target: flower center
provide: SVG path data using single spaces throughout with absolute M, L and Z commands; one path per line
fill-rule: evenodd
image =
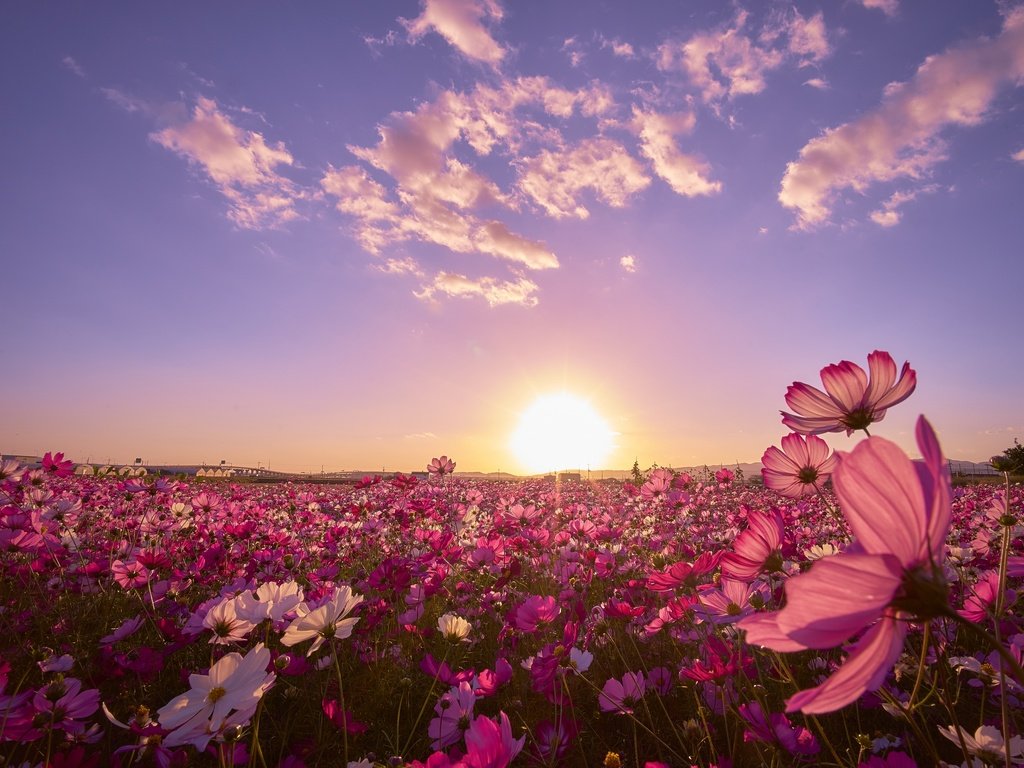
M 844 425 L 851 430 L 859 430 L 864 429 L 874 421 L 874 414 L 872 410 L 865 408 L 859 408 L 847 414 L 845 418 L 840 420 Z
M 211 704 L 216 702 L 225 696 L 227 692 L 226 689 L 220 686 L 217 686 L 210 690 L 207 699 Z
M 797 477 L 800 483 L 805 484 L 813 484 L 818 478 L 819 474 L 816 468 L 809 466 L 804 466 L 798 473 Z

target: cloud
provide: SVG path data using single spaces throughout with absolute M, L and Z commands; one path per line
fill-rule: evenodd
M 233 124 L 213 100 L 200 97 L 190 118 L 149 135 L 153 141 L 183 157 L 191 164 L 204 172 L 230 204 L 229 218 L 241 227 L 251 229 L 276 226 L 299 217 L 293 203 L 301 196 L 292 182 L 277 172 L 278 166 L 291 166 L 295 162 L 283 143 L 268 144 L 261 133 L 245 130 Z
M 531 199 L 543 208 L 547 214 L 555 218 L 568 217 L 587 218 L 590 212 L 579 199 L 584 190 L 591 190 L 601 200 L 613 207 L 622 207 L 630 195 L 648 186 L 650 182 L 638 161 L 630 155 L 622 145 L 608 138 L 599 137 L 584 140 L 568 151 L 546 150 L 521 162 L 522 170 L 518 186 Z
M 708 177 L 709 169 L 707 164 L 692 156 L 682 153 L 677 147 L 673 136 L 692 132 L 696 117 L 691 113 L 662 114 L 633 107 L 632 127 L 639 136 L 642 152 L 651 162 L 656 173 L 670 185 L 675 192 L 687 197 L 715 194 L 721 190 L 721 182 L 710 181 Z
M 382 264 L 377 264 L 373 265 L 374 269 L 385 274 L 392 275 L 411 275 L 422 278 L 424 274 L 418 262 L 413 257 L 405 257 L 403 258 L 389 258 Z
M 422 432 L 420 433 L 415 433 L 403 435 L 403 439 L 408 440 L 433 440 L 437 439 L 437 435 L 432 432 Z
M 616 39 L 611 40 L 601 37 L 601 44 L 602 48 L 609 48 L 616 57 L 631 59 L 636 57 L 635 48 L 629 43 Z
M 819 90 L 826 90 L 830 87 L 828 82 L 824 78 L 817 77 L 808 79 L 803 84 Z
M 1020 162 L 1024 163 L 1024 147 L 1011 155 L 1011 159 Z
M 894 192 L 883 204 L 881 208 L 874 211 L 870 215 L 871 220 L 880 226 L 888 228 L 894 226 L 900 222 L 902 215 L 899 211 L 900 207 L 914 200 L 921 194 L 929 194 L 935 192 L 939 186 L 935 184 L 930 184 L 915 190 Z
M 423 0 L 423 10 L 420 16 L 412 20 L 402 19 L 412 41 L 416 41 L 431 30 L 436 31 L 467 58 L 497 66 L 502 60 L 506 52 L 493 38 L 484 26 L 484 20 L 500 21 L 504 15 L 498 0 Z
M 895 16 L 899 9 L 899 0 L 858 0 L 865 8 L 882 10 L 888 16 Z
M 75 59 L 71 55 L 63 56 L 62 63 L 67 69 L 80 78 L 86 78 L 87 76 L 85 71 Z
M 637 269 L 636 258 L 632 254 L 626 255 L 620 258 L 619 263 L 622 268 L 628 273 L 635 273 Z
M 485 277 L 474 280 L 462 274 L 442 272 L 435 276 L 433 282 L 423 287 L 420 291 L 415 293 L 416 297 L 426 301 L 433 301 L 438 293 L 451 297 L 464 298 L 482 297 L 491 308 L 507 304 L 516 304 L 526 307 L 536 306 L 538 301 L 535 295 L 538 289 L 537 285 L 528 279 L 521 277 L 514 281 L 504 281 L 489 277 Z
M 794 7 L 784 14 L 774 14 L 761 30 L 757 41 L 745 32 L 749 18 L 748 12 L 740 9 L 731 24 L 696 34 L 684 41 L 668 41 L 659 46 L 656 62 L 659 69 L 666 72 L 677 71 L 686 74 L 691 83 L 698 88 L 704 101 L 713 104 L 742 95 L 758 94 L 766 88 L 766 75 L 789 59 L 796 58 L 801 66 L 821 61 L 831 53 L 822 12 L 805 19 Z
M 778 200 L 796 213 L 796 228 L 807 229 L 828 221 L 837 193 L 847 188 L 861 193 L 874 184 L 904 177 L 919 179 L 947 155 L 940 133 L 949 126 L 973 126 L 985 121 L 989 108 L 1002 87 L 1018 85 L 1024 77 L 1024 7 L 1018 7 L 1006 14 L 1003 30 L 996 39 L 979 38 L 926 58 L 910 81 L 888 85 L 879 106 L 854 121 L 829 130 L 807 143 L 800 151 L 798 159 L 789 163 L 783 178 Z

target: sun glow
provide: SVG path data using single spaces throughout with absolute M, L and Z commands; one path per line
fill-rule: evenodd
M 513 454 L 526 470 L 532 473 L 602 466 L 614 448 L 615 433 L 603 418 L 597 414 L 586 400 L 567 392 L 541 395 L 521 414 L 519 422 L 510 439 L 509 445 Z

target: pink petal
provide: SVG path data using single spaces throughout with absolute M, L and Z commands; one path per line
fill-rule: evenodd
M 842 409 L 845 414 L 862 406 L 868 382 L 867 376 L 861 368 L 852 362 L 844 360 L 837 364 L 827 366 L 821 370 L 821 378 L 826 391 L 831 397 Z
M 745 618 L 738 622 L 737 626 L 746 631 L 746 643 L 765 647 L 782 652 L 794 652 L 804 650 L 808 647 L 803 645 L 787 636 L 779 629 L 777 621 L 778 612 L 757 614 Z
M 876 410 L 881 409 L 886 409 L 899 403 L 906 399 L 912 394 L 916 387 L 916 372 L 909 367 L 909 363 L 904 363 L 899 380 L 887 393 L 880 394 L 878 401 L 872 405 Z
M 818 560 L 807 573 L 791 578 L 786 584 L 787 605 L 779 612 L 778 627 L 790 638 L 808 648 L 831 648 L 846 641 L 881 615 L 892 600 L 901 582 L 902 571 L 896 558 L 878 554 L 844 554 Z
M 867 691 L 877 689 L 885 679 L 902 650 L 907 625 L 887 615 L 866 633 L 838 670 L 820 686 L 797 693 L 787 701 L 787 712 L 802 711 L 806 714 L 820 714 L 835 711 L 853 702 Z
M 896 555 L 905 566 L 917 562 L 927 523 L 924 496 L 915 466 L 897 445 L 883 438 L 872 437 L 860 443 L 844 457 L 832 479 L 842 509 L 859 544 L 869 553 L 890 553 Z
M 916 464 L 925 498 L 927 541 L 926 550 L 921 555 L 926 558 L 929 553 L 937 559 L 941 555 L 951 522 L 951 486 L 949 474 L 949 466 L 943 455 L 934 431 L 929 422 L 921 415 L 916 426 L 916 436 L 919 449 L 924 459 L 923 464 Z
M 800 382 L 796 382 L 787 389 L 785 397 L 786 403 L 799 414 L 806 417 L 823 417 L 838 418 L 844 415 L 832 398 L 815 388 Z
M 875 350 L 868 357 L 870 381 L 865 397 L 865 404 L 870 407 L 875 408 L 892 387 L 896 380 L 896 365 L 891 355 L 887 352 Z

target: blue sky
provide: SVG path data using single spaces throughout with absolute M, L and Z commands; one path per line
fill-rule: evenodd
M 817 383 L 821 366 L 883 348 L 918 370 L 919 390 L 878 428 L 911 451 L 916 414 L 929 416 L 950 456 L 982 460 L 1024 434 L 1016 319 L 1024 277 L 1020 254 L 1024 181 L 1024 9 L 997 2 L 603 3 L 501 3 L 496 0 L 425 0 L 418 2 L 320 4 L 297 11 L 272 4 L 91 5 L 7 4 L 0 12 L 3 102 L 0 252 L 7 290 L 0 448 L 6 452 L 62 450 L 79 459 L 220 460 L 294 468 L 417 467 L 444 452 L 466 469 L 515 469 L 525 463 L 507 444 L 519 416 L 537 396 L 566 389 L 587 401 L 617 435 L 609 466 L 752 461 L 784 434 L 778 415 L 789 382 Z

